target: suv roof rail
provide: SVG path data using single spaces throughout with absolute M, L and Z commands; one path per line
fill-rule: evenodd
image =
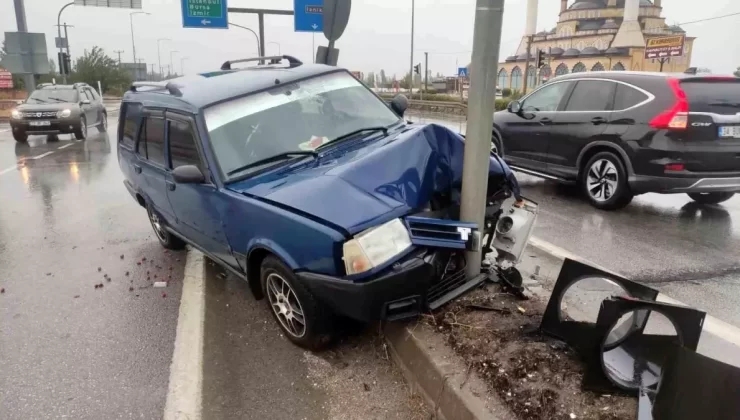
M 157 88 L 148 91 L 158 91 L 167 90 L 171 95 L 180 97 L 182 94 L 180 87 L 172 82 L 133 82 L 129 90 L 133 92 L 138 92 L 138 87 L 150 87 Z
M 260 61 L 265 61 L 269 60 L 271 62 L 268 64 L 277 64 L 283 60 L 287 60 L 290 68 L 296 67 L 302 65 L 303 63 L 295 57 L 287 55 L 281 55 L 279 56 L 273 56 L 259 57 L 240 59 L 227 61 L 222 64 L 221 70 L 231 70 L 231 65 L 234 64 L 247 62 Z
M 38 89 L 49 86 L 53 86 L 55 84 L 51 83 L 41 83 L 36 86 L 37 90 Z

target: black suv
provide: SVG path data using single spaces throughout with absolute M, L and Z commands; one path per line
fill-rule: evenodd
M 626 206 L 635 195 L 649 192 L 664 193 L 686 193 L 695 201 L 707 204 L 716 204 L 727 200 L 740 190 L 740 78 L 639 72 L 591 72 L 559 76 L 519 101 L 511 102 L 507 111 L 497 112 L 494 116 L 492 146 L 512 167 L 525 173 L 569 183 L 578 183 L 590 202 L 597 208 L 611 210 Z
M 100 132 L 105 132 L 107 128 L 107 114 L 101 98 L 95 90 L 85 83 L 77 83 L 73 85 L 64 85 L 42 84 L 36 88 L 25 102 L 12 111 L 10 123 L 14 139 L 19 142 L 26 142 L 29 135 L 54 135 L 66 133 L 71 133 L 75 135 L 76 139 L 81 140 L 87 137 L 88 127 L 96 126 Z

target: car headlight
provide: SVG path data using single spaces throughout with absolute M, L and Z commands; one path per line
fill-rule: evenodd
M 11 111 L 11 118 L 14 119 L 21 119 L 22 117 L 21 113 L 17 110 L 15 110 L 15 109 Z
M 350 275 L 364 272 L 381 265 L 410 247 L 411 242 L 408 230 L 400 219 L 395 219 L 382 225 L 367 230 L 355 236 L 355 238 L 346 242 L 343 246 L 343 258 L 347 274 Z
M 57 118 L 65 118 L 70 116 L 71 114 L 71 110 L 69 109 L 63 109 L 65 110 L 58 111 L 57 114 Z

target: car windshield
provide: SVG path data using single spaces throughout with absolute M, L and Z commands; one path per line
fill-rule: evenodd
M 206 110 L 205 117 L 211 144 L 224 176 L 236 171 L 233 175 L 239 176 L 260 169 L 261 165 L 248 166 L 274 156 L 296 151 L 311 151 L 342 136 L 364 128 L 388 127 L 398 122 L 400 118 L 352 76 L 342 71 L 276 87 L 267 91 L 222 103 Z
M 76 89 L 40 89 L 33 92 L 28 99 L 27 103 L 57 103 L 61 102 L 74 103 L 78 102 L 78 95 Z

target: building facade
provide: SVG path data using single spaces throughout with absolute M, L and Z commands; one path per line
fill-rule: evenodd
M 506 58 L 505 62 L 499 63 L 499 70 L 497 87 L 524 91 L 524 78 L 528 76 L 527 91 L 531 91 L 554 76 L 576 72 L 599 71 L 660 71 L 661 65 L 658 59 L 644 59 L 646 38 L 658 36 L 685 34 L 684 30 L 677 26 L 669 26 L 661 16 L 663 0 L 576 0 L 568 7 L 568 0 L 561 0 L 561 10 L 556 27 L 548 31 L 535 32 L 536 25 L 538 0 L 528 0 L 526 31 L 515 54 Z M 694 38 L 686 36 L 683 56 L 671 58 L 663 64 L 663 72 L 683 72 L 690 67 Z M 547 52 L 545 66 L 535 69 L 535 60 L 538 49 Z M 527 44 L 531 36 L 529 71 L 525 72 L 527 57 Z

